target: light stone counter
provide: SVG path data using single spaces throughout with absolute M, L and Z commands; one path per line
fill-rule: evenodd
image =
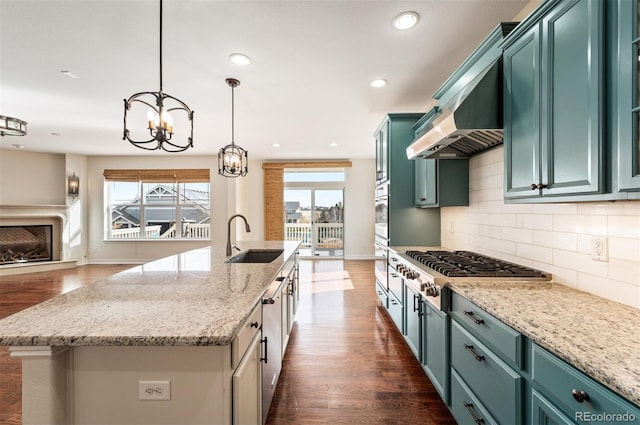
M 453 282 L 448 285 L 455 292 L 463 296 L 535 342 L 630 401 L 640 406 L 640 310 L 557 284 L 542 282 L 529 283 L 497 281 L 481 282 Z
M 80 288 L 19 312 L 0 321 L 0 345 L 25 346 L 202 346 L 230 344 L 241 326 L 287 261 L 298 248 L 299 242 L 241 242 L 242 249 L 261 248 L 284 249 L 284 253 L 271 263 L 259 264 L 226 263 L 225 247 L 218 245 L 190 251 L 138 266 L 114 275 L 86 287 Z

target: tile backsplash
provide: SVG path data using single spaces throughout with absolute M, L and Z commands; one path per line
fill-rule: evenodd
M 470 158 L 470 207 L 450 207 L 441 209 L 441 223 L 442 245 L 451 249 L 464 249 L 478 252 L 552 273 L 556 282 L 640 309 L 640 201 L 595 202 L 546 204 L 505 204 L 503 200 L 503 146 Z M 595 236 L 606 238 L 608 261 L 593 260 L 592 251 Z

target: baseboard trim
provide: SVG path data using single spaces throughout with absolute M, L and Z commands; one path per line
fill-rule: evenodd
M 63 261 L 39 262 L 9 264 L 0 266 L 0 276 L 6 276 L 30 273 L 49 271 L 73 268 L 77 267 L 77 260 L 65 260 Z

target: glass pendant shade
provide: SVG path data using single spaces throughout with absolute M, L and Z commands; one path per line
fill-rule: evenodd
M 73 172 L 73 175 L 68 177 L 68 195 L 71 196 L 75 197 L 79 195 L 79 177 L 75 175 L 75 172 Z
M 218 173 L 225 177 L 244 177 L 248 172 L 248 152 L 241 147 L 235 144 L 234 139 L 234 90 L 240 83 L 237 79 L 229 78 L 224 81 L 232 88 L 232 140 L 230 144 L 220 149 L 218 153 Z
M 169 152 L 181 152 L 193 146 L 193 117 L 194 113 L 185 103 L 174 97 L 163 92 L 162 73 L 162 0 L 160 2 L 160 87 L 158 92 L 142 92 L 134 94 L 128 99 L 124 99 L 124 131 L 123 140 L 127 140 L 136 147 L 147 150 L 163 150 Z M 188 131 L 186 138 L 181 141 L 174 140 L 174 118 L 171 114 L 180 115 L 181 128 Z M 128 120 L 133 115 L 132 122 L 137 124 L 134 128 L 130 127 Z M 143 108 L 148 108 L 145 121 L 144 115 Z

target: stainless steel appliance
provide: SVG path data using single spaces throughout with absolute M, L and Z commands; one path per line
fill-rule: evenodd
M 379 240 L 386 245 L 388 241 L 389 234 L 388 230 L 389 214 L 388 210 L 389 192 L 389 183 L 387 182 L 381 184 L 376 187 L 375 200 L 375 235 L 377 240 Z
M 398 253 L 392 252 L 389 256 L 389 262 L 413 289 L 423 294 L 425 299 L 440 310 L 443 306 L 441 296 L 442 287 L 448 282 L 458 280 L 480 280 L 504 278 L 511 280 L 551 280 L 551 275 L 547 273 L 524 266 L 469 251 L 419 251 L 414 250 Z

